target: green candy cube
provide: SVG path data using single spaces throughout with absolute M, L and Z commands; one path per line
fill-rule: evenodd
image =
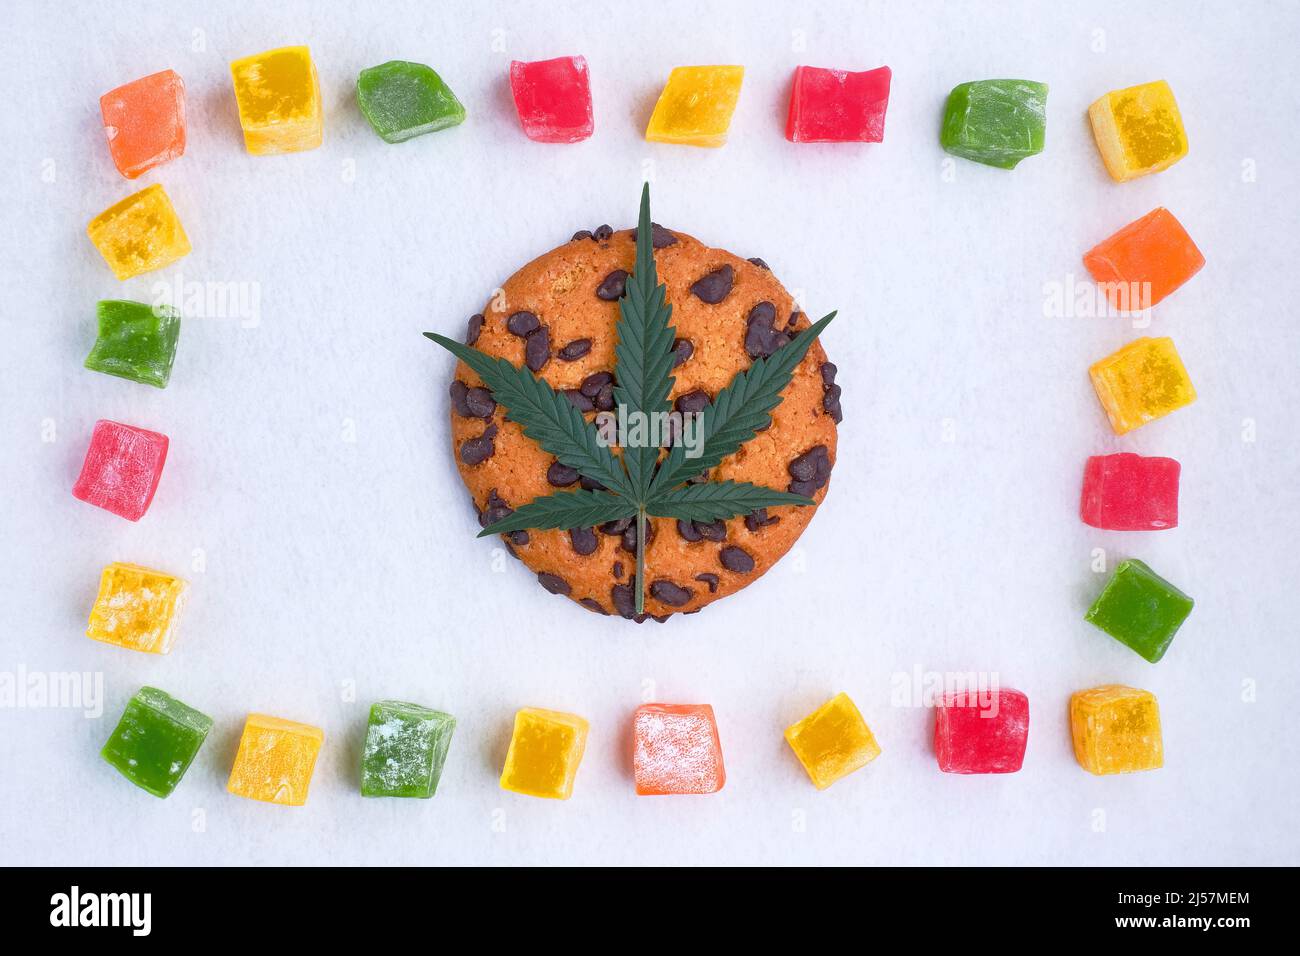
M 178 785 L 213 725 L 212 719 L 158 689 L 145 686 L 129 701 L 115 730 L 101 750 L 101 756 L 129 780 L 155 796 L 166 798 Z
M 1131 559 L 1120 564 L 1111 579 L 1086 614 L 1085 619 L 1132 649 L 1153 664 L 1163 657 L 1177 631 L 1193 608 L 1193 600 L 1154 572 L 1141 560 Z
M 415 704 L 385 699 L 372 705 L 363 752 L 361 790 L 363 796 L 379 796 L 428 798 L 434 796 L 456 722 L 451 715 Z
M 465 109 L 435 71 L 423 64 L 395 60 L 361 71 L 357 83 L 357 98 L 361 110 L 376 132 L 388 143 L 396 143 L 462 123 L 466 115 Z
M 1001 79 L 964 83 L 954 88 L 948 97 L 940 138 L 941 144 L 947 152 L 987 165 L 1008 169 L 1014 168 L 1020 161 L 1043 151 L 1045 139 L 1047 84 L 1023 80 Z
M 97 303 L 98 337 L 84 364 L 86 368 L 164 389 L 168 383 L 177 347 L 180 328 L 180 313 L 168 306 L 118 300 L 108 300 Z

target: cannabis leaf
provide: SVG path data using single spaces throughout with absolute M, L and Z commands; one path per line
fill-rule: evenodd
M 531 529 L 575 529 L 636 517 L 635 613 L 644 613 L 646 516 L 706 522 L 749 514 L 767 507 L 813 504 L 810 498 L 745 482 L 712 480 L 686 484 L 687 480 L 711 470 L 766 426 L 795 370 L 818 335 L 835 316 L 834 311 L 803 331 L 772 355 L 757 361 L 736 376 L 702 412 L 702 451 L 690 458 L 683 444 L 675 444 L 661 463 L 661 449 L 649 442 L 623 447 L 621 456 L 615 456 L 567 397 L 527 370 L 436 333 L 423 333 L 469 366 L 528 437 L 561 462 L 605 487 L 603 491 L 560 491 L 534 499 L 483 530 L 479 536 Z M 617 326 L 615 401 L 626 415 L 656 416 L 670 412 L 674 334 L 665 287 L 659 283 L 654 259 L 648 183 L 643 189 L 639 211 L 634 272 L 627 283 Z

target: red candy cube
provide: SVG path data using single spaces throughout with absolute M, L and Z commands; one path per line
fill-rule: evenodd
M 882 142 L 892 74 L 888 66 L 864 72 L 850 72 L 799 65 L 795 72 L 785 137 L 792 142 Z
M 946 694 L 936 709 L 935 745 L 940 769 L 945 772 L 964 774 L 1007 773 L 1020 771 L 1026 749 L 1029 721 L 1028 699 L 1024 693 L 1011 689 Z
M 1166 457 L 1144 457 L 1130 452 L 1102 456 L 1093 456 L 1088 459 L 1085 468 L 1081 505 L 1081 518 L 1088 525 L 1105 530 L 1128 531 L 1160 530 L 1177 527 L 1180 462 Z
M 633 720 L 633 765 L 637 795 L 704 794 L 720 791 L 725 783 L 725 773 L 719 738 L 712 708 L 708 705 L 682 705 L 648 704 L 637 708 Z
M 183 155 L 186 144 L 185 94 L 182 78 L 172 70 L 165 70 L 121 86 L 103 95 L 100 100 L 103 123 L 113 161 L 121 174 L 133 180 L 149 169 Z
M 510 69 L 511 88 L 520 120 L 526 135 L 534 141 L 550 143 L 572 143 L 591 137 L 594 127 L 593 113 L 587 64 L 584 57 L 577 56 L 530 62 L 512 61 Z
M 155 493 L 167 454 L 169 441 L 166 435 L 107 420 L 100 420 L 95 425 L 80 475 L 73 489 L 75 497 L 133 521 L 145 515 Z

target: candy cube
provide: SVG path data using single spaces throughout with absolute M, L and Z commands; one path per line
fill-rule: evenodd
M 424 64 L 394 60 L 361 71 L 357 81 L 357 99 L 361 111 L 379 136 L 389 143 L 399 143 L 414 137 L 460 124 L 465 120 L 466 111 L 454 94 L 434 70 Z
M 1187 154 L 1188 144 L 1178 107 L 1168 83 L 1162 80 L 1107 93 L 1089 107 L 1088 113 L 1095 139 L 1107 171 L 1116 182 L 1123 182 L 1168 168 Z
M 935 747 L 939 767 L 942 772 L 962 774 L 989 774 L 1018 772 L 1021 768 L 1027 743 L 1029 723 L 1029 708 L 1026 694 L 1012 689 L 944 694 L 936 708 Z
M 721 748 L 713 710 L 710 705 L 684 705 L 646 704 L 636 709 L 633 719 L 633 767 L 637 795 L 705 794 L 720 791 L 726 782 Z
M 166 458 L 169 441 L 166 435 L 107 420 L 96 421 L 80 474 L 72 490 L 75 497 L 135 522 L 146 513 L 155 493 Z
M 1090 526 L 1106 530 L 1125 531 L 1158 530 L 1177 527 L 1180 463 L 1174 459 L 1161 457 L 1144 457 L 1130 452 L 1089 457 L 1086 463 L 1080 511 L 1082 520 Z
M 1157 699 L 1151 692 L 1120 685 L 1105 685 L 1072 694 L 1070 702 L 1070 718 L 1074 752 L 1079 765 L 1091 773 L 1101 775 L 1157 769 L 1163 766 L 1162 737 Z
M 1087 252 L 1083 259 L 1086 268 L 1105 293 L 1112 306 L 1125 312 L 1134 312 L 1154 306 L 1196 274 L 1205 265 L 1205 259 L 1186 231 L 1172 213 L 1161 207 L 1132 222 Z
M 191 250 L 191 246 L 172 204 L 161 185 L 155 184 L 131 195 L 105 210 L 88 223 L 87 234 L 119 280 L 124 280 L 145 272 L 161 268 L 187 255 Z
M 587 62 L 581 55 L 534 62 L 512 61 L 510 68 L 510 83 L 518 115 L 526 136 L 533 141 L 548 143 L 572 143 L 591 137 L 594 127 L 593 112 Z
M 322 143 L 322 109 L 318 78 L 308 47 L 298 46 L 275 49 L 233 61 L 230 66 L 241 126 L 247 151 L 254 155 L 270 155 L 315 149 Z
M 737 103 L 744 74 L 743 66 L 719 66 L 675 67 L 658 99 L 644 137 L 649 141 L 711 147 L 720 147 L 725 143 L 731 118 Z
M 180 328 L 180 313 L 174 309 L 162 304 L 152 306 L 137 302 L 105 299 L 97 304 L 98 337 L 84 364 L 86 368 L 164 389 L 168 383 L 176 351 Z
M 892 74 L 888 66 L 864 72 L 852 72 L 799 65 L 795 72 L 787 119 L 786 138 L 794 143 L 859 142 L 882 142 Z
M 531 796 L 555 799 L 567 799 L 571 796 L 575 777 L 583 754 L 589 727 L 585 719 L 573 714 L 534 708 L 525 708 L 517 711 L 513 733 L 500 781 L 502 789 Z
M 230 793 L 251 799 L 292 806 L 304 806 L 319 749 L 323 741 L 323 730 L 314 726 L 260 714 L 248 714 L 227 788 Z
M 1131 342 L 1116 352 L 1092 365 L 1089 372 L 1094 388 L 1116 434 L 1123 434 L 1187 405 L 1195 401 L 1196 393 L 1171 339 L 1167 337 L 1155 338 L 1142 337 Z
M 101 96 L 100 101 L 103 124 L 113 161 L 119 172 L 128 179 L 135 179 L 146 171 L 182 155 L 186 145 L 185 92 L 182 78 L 172 70 L 165 70 L 128 83 Z
M 415 704 L 392 700 L 383 700 L 372 705 L 362 756 L 361 792 L 363 796 L 380 796 L 430 798 L 436 791 L 456 722 L 451 715 Z
M 784 736 L 817 789 L 824 790 L 841 778 L 864 766 L 878 756 L 881 750 L 859 711 L 847 694 L 840 693 L 815 711 L 785 730 Z
M 131 782 L 157 797 L 166 798 L 181 781 L 213 725 L 212 719 L 158 689 L 145 686 L 129 701 L 118 724 L 101 751 L 101 756 Z
M 941 129 L 940 143 L 947 152 L 987 165 L 1008 169 L 1014 168 L 1024 159 L 1043 151 L 1045 139 L 1047 85 L 1027 80 L 999 79 L 964 83 L 954 88 L 948 98 Z
M 104 568 L 97 597 L 92 607 L 86 633 L 93 640 L 148 653 L 165 654 L 170 651 L 174 638 L 176 622 L 184 603 L 189 584 L 184 580 L 162 572 L 127 563 L 113 563 Z
M 1155 663 L 1163 657 L 1178 630 L 1193 608 L 1194 600 L 1156 574 L 1142 560 L 1130 559 L 1121 563 L 1110 580 L 1085 615 L 1085 619 L 1129 647 L 1150 662 Z

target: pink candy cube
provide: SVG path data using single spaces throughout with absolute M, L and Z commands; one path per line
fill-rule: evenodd
M 713 711 L 710 705 L 682 705 L 646 704 L 636 710 L 633 720 L 633 765 L 637 795 L 705 794 L 720 791 L 725 783 L 725 772 L 719 738 Z
M 550 143 L 572 143 L 591 137 L 594 127 L 593 113 L 587 64 L 584 57 L 577 56 L 530 62 L 512 61 L 510 69 L 511 88 L 520 120 L 527 137 L 535 141 Z
M 1104 456 L 1093 456 L 1088 459 L 1085 468 L 1081 505 L 1081 518 L 1087 525 L 1106 530 L 1131 531 L 1167 529 L 1177 527 L 1180 462 L 1166 457 L 1145 457 L 1131 453 L 1118 453 Z
M 946 694 L 936 708 L 935 746 L 940 770 L 945 772 L 964 774 L 1006 773 L 1020 771 L 1026 749 L 1029 721 L 1029 709 L 1026 695 L 1014 689 L 999 689 L 995 691 L 973 691 Z
M 73 496 L 132 521 L 138 520 L 148 509 L 158 484 L 166 457 L 169 441 L 166 435 L 107 420 L 96 422 L 80 475 L 73 489 Z
M 100 100 L 103 123 L 113 161 L 122 175 L 133 180 L 150 169 L 182 155 L 186 145 L 185 91 L 181 77 L 172 70 L 165 70 L 123 85 L 103 95 Z
M 799 65 L 795 72 L 787 122 L 786 137 L 790 142 L 882 142 L 892 73 L 888 66 L 864 72 L 850 72 Z

